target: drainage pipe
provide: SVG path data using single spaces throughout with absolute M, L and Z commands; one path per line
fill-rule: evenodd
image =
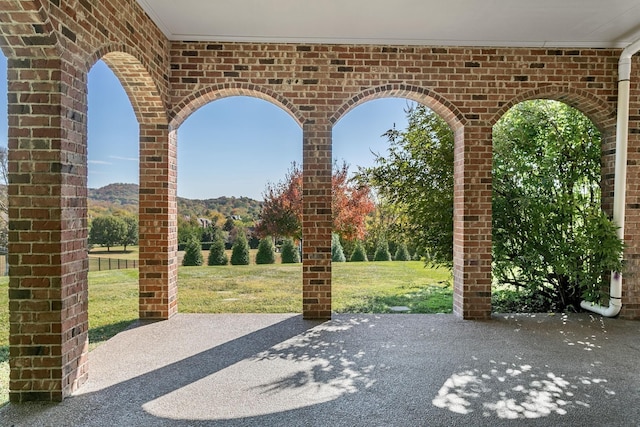
M 619 60 L 618 95 L 617 112 L 616 150 L 613 209 L 613 221 L 618 227 L 617 234 L 620 239 L 624 240 L 624 230 L 626 194 L 627 158 L 629 114 L 630 84 L 632 56 L 640 50 L 640 39 L 624 48 Z M 620 312 L 622 305 L 622 276 L 620 272 L 611 272 L 609 306 L 605 307 L 586 301 L 581 301 L 581 307 L 607 317 L 614 317 Z

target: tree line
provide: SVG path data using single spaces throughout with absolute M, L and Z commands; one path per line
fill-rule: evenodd
M 579 111 L 559 102 L 540 100 L 520 103 L 508 111 L 493 129 L 492 229 L 493 279 L 514 302 L 514 311 L 526 307 L 534 311 L 577 310 L 581 299 L 599 300 L 604 298 L 605 272 L 622 270 L 622 242 L 616 237 L 616 227 L 601 207 L 600 181 L 601 135 L 591 121 Z M 333 220 L 332 257 L 335 262 L 398 259 L 421 259 L 436 265 L 452 266 L 453 252 L 453 174 L 454 140 L 452 131 L 440 117 L 423 105 L 409 105 L 406 111 L 408 126 L 404 129 L 391 128 L 384 135 L 390 145 L 385 153 L 376 153 L 374 166 L 349 173 L 349 165 L 335 163 L 332 175 L 332 204 Z M 202 249 L 203 241 L 210 246 L 211 265 L 222 264 L 224 250 L 232 249 L 231 263 L 243 264 L 245 257 L 244 246 L 255 248 L 269 261 L 270 248 L 285 246 L 299 247 L 302 236 L 302 171 L 294 162 L 281 182 L 267 184 L 259 219 L 216 216 L 205 226 L 195 218 L 179 217 L 179 243 Z M 122 242 L 122 225 L 108 226 L 119 229 L 117 238 L 100 235 L 97 219 L 92 222 L 91 241 L 107 245 Z
M 124 251 L 127 251 L 127 246 L 138 245 L 138 217 L 131 215 L 124 215 L 120 216 L 114 215 L 98 216 L 90 221 L 89 243 L 90 247 L 94 245 L 106 246 L 109 253 L 112 246 L 123 246 Z

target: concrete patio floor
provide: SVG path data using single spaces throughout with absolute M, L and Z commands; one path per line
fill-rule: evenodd
M 168 321 L 138 325 L 109 340 L 90 353 L 90 379 L 80 391 L 60 404 L 9 404 L 0 411 L 0 426 L 459 426 L 537 425 L 542 426 L 640 426 L 640 322 L 604 318 L 589 314 L 551 315 L 499 315 L 486 322 L 464 321 L 449 315 L 337 315 L 329 322 L 304 321 L 299 315 L 203 315 L 181 314 Z

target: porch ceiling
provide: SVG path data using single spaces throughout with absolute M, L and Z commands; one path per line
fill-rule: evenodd
M 548 47 L 623 47 L 640 37 L 640 2 L 636 0 L 452 0 L 443 1 L 423 0 L 212 0 L 137 0 L 170 40 L 321 43 L 410 44 L 475 46 Z

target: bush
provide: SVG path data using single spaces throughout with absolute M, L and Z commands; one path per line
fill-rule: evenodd
M 249 252 L 249 248 L 247 240 L 244 232 L 239 232 L 234 243 L 232 247 L 231 264 L 234 265 L 249 265 L 250 261 Z
M 411 257 L 407 248 L 406 244 L 402 243 L 402 244 L 398 245 L 395 255 L 395 261 L 407 261 L 411 260 Z
M 256 256 L 256 264 L 275 264 L 275 251 L 272 238 L 268 236 L 262 239 L 261 239 L 258 246 L 258 250 Z
M 390 254 L 387 241 L 385 239 L 381 239 L 378 243 L 376 249 L 376 251 L 374 257 L 374 261 L 391 261 L 391 254 Z
M 194 238 L 192 238 L 186 243 L 185 250 L 185 255 L 183 259 L 183 266 L 201 266 L 204 262 L 201 249 L 200 242 Z
M 537 295 L 529 289 L 525 288 L 521 289 L 517 289 L 506 287 L 496 287 L 494 286 L 492 290 L 492 311 L 495 313 L 528 313 L 545 312 L 549 311 L 548 303 L 542 295 Z
M 221 236 L 217 235 L 211 245 L 210 245 L 208 261 L 208 266 L 227 265 L 228 261 L 228 257 L 225 251 L 225 243 Z
M 354 250 L 351 256 L 350 261 L 353 262 L 363 262 L 368 261 L 368 260 L 365 249 L 361 242 L 357 242 L 354 248 Z
M 281 249 L 281 257 L 282 263 L 300 263 L 300 257 L 298 249 L 294 244 L 294 242 L 290 239 L 284 239 Z
M 346 258 L 338 235 L 334 233 L 332 236 L 332 248 L 331 246 L 332 254 L 332 262 L 346 262 Z

